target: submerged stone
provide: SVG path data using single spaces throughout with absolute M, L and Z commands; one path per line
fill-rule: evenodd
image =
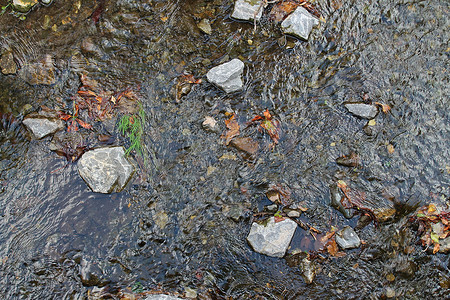
M 2 74 L 7 75 L 11 74 L 15 74 L 17 71 L 17 66 L 14 60 L 14 59 L 13 55 L 11 51 L 3 53 L 3 54 L 0 59 L 0 66 Z
M 134 168 L 125 157 L 125 153 L 122 147 L 112 147 L 110 148 L 101 148 L 89 151 L 83 154 L 78 163 L 78 170 L 80 175 L 94 192 L 107 193 L 118 192 L 123 189 L 130 178 L 134 170 Z
M 357 116 L 363 118 L 368 119 L 372 119 L 377 115 L 378 111 L 376 106 L 368 104 L 362 103 L 348 103 L 344 104 L 348 111 Z
M 262 15 L 263 11 L 264 8 L 262 4 L 263 0 L 236 0 L 233 12 L 231 16 L 233 18 L 241 20 L 246 20 L 248 21 L 256 19 L 258 21 L 259 21 Z
M 208 71 L 207 76 L 208 81 L 218 86 L 223 89 L 227 93 L 229 93 L 241 90 L 243 88 L 243 84 L 241 76 L 243 74 L 244 64 L 240 59 L 234 59 L 229 62 L 220 65 L 213 68 Z
M 346 227 L 336 233 L 336 243 L 343 249 L 349 249 L 359 247 L 361 242 L 358 236 L 354 230 L 350 226 L 346 226 Z
M 251 246 L 256 252 L 274 257 L 282 257 L 284 256 L 294 234 L 297 226 L 295 222 L 289 219 L 284 220 L 276 223 L 274 217 L 270 217 L 267 224 L 259 224 L 255 222 L 253 223 L 249 234 L 247 240 Z
M 41 84 L 48 85 L 53 85 L 56 81 L 55 74 L 55 70 L 53 58 L 49 55 L 45 55 L 41 60 L 33 63 L 26 64 L 21 71 L 20 75 L 28 84 L 33 85 Z
M 197 26 L 200 30 L 206 34 L 210 35 L 212 33 L 212 29 L 208 19 L 202 19 L 197 25 Z
M 29 11 L 32 7 L 38 3 L 38 0 L 13 0 L 12 5 L 15 11 L 22 12 L 24 13 Z
M 299 6 L 296 10 L 285 19 L 281 24 L 282 29 L 285 34 L 289 34 L 303 39 L 308 40 L 309 35 L 313 27 L 319 25 L 319 20 L 312 15 L 304 8 Z
M 37 114 L 31 114 L 23 120 L 23 123 L 26 127 L 33 135 L 37 139 L 41 139 L 60 130 L 64 129 L 65 125 L 60 119 L 49 117 Z

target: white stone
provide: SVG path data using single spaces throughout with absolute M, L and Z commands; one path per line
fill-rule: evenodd
M 271 217 L 265 225 L 261 225 L 257 223 L 253 223 L 249 234 L 247 240 L 251 246 L 256 252 L 274 257 L 282 257 L 284 256 L 294 234 L 296 229 L 297 225 L 294 221 L 287 219 L 277 223 L 275 223 L 275 218 Z
M 244 63 L 238 59 L 234 59 L 229 62 L 220 65 L 213 68 L 208 71 L 207 76 L 208 81 L 218 86 L 223 89 L 227 93 L 229 93 L 241 90 L 243 87 L 242 77 L 244 67 Z
M 58 119 L 36 118 L 27 118 L 23 120 L 23 124 L 31 131 L 33 135 L 36 139 L 40 139 L 55 132 L 64 128 L 64 125 L 62 121 Z
M 80 175 L 94 192 L 107 193 L 118 192 L 123 189 L 134 171 L 134 167 L 128 161 L 125 157 L 125 153 L 122 147 L 112 147 L 110 148 L 101 148 L 89 151 L 84 154 L 78 162 L 78 170 Z
M 38 0 L 13 0 L 12 4 L 14 9 L 20 12 L 28 12 L 32 7 L 38 3 Z
M 308 12 L 305 8 L 299 6 L 299 7 L 283 21 L 281 25 L 282 29 L 285 34 L 290 34 L 303 39 L 308 40 L 309 35 L 313 27 L 319 25 L 319 20 Z
M 343 229 L 336 233 L 336 243 L 343 249 L 349 249 L 359 247 L 361 242 L 358 236 L 354 230 L 349 226 L 347 226 L 343 228 Z
M 263 1 L 261 0 L 236 0 L 233 12 L 231 16 L 233 18 L 241 20 L 246 20 L 250 21 L 255 19 L 255 13 L 256 15 L 256 20 L 259 21 L 262 15 L 264 7 L 261 5 Z

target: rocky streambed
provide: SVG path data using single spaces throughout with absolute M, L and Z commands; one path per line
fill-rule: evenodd
M 448 3 L 439 0 L 431 4 L 390 1 L 361 3 L 277 1 L 174 1 L 139 1 L 74 1 L 37 2 L 18 11 L 18 0 L 6 3 L 0 23 L 5 30 L 1 42 L 1 161 L 0 226 L 1 292 L 6 299 L 25 298 L 98 299 L 112 297 L 229 299 L 368 298 L 444 297 L 449 289 L 448 262 L 448 130 L 445 28 Z

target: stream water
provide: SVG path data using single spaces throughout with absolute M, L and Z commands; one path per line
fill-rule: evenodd
M 308 42 L 283 37 L 279 26 L 269 21 L 266 13 L 254 31 L 253 24 L 230 19 L 234 1 L 226 0 L 69 1 L 55 0 L 49 5 L 39 4 L 22 20 L 6 11 L 0 18 L 2 52 L 10 49 L 20 70 L 14 75 L 0 75 L 0 296 L 4 299 L 87 299 L 94 287 L 105 287 L 112 298 L 128 288 L 138 291 L 160 290 L 183 295 L 187 288 L 196 290 L 199 299 L 377 299 L 389 296 L 405 299 L 446 298 L 450 289 L 449 254 L 425 252 L 413 230 L 404 225 L 416 207 L 430 203 L 449 205 L 450 146 L 449 123 L 449 1 L 379 0 L 356 1 L 320 0 L 314 3 L 326 20 L 313 30 Z M 123 192 L 106 194 L 93 193 L 79 176 L 76 163 L 69 163 L 49 149 L 50 137 L 34 141 L 19 123 L 25 111 L 39 111 L 42 106 L 57 109 L 71 104 L 80 84 L 81 72 L 98 81 L 106 90 L 119 91 L 128 88 L 136 92 L 146 114 L 144 141 L 145 163 L 136 153 L 131 156 L 138 170 Z M 308 208 L 301 219 L 326 233 L 332 227 L 356 226 L 358 217 L 348 220 L 330 205 L 330 186 L 340 178 L 363 192 L 374 202 L 388 202 L 397 209 L 395 215 L 377 227 L 371 224 L 356 231 L 366 245 L 346 252 L 345 257 L 316 260 L 318 272 L 312 284 L 305 284 L 300 266 L 253 252 L 246 240 L 254 214 L 270 203 L 264 194 L 272 183 L 290 187 L 293 201 Z M 238 56 L 245 64 L 243 92 L 228 95 L 206 81 L 206 73 L 213 67 Z M 253 159 L 246 159 L 234 147 L 226 146 L 221 136 L 231 112 L 236 115 L 243 134 L 259 142 L 260 149 Z M 350 114 L 342 103 L 365 100 L 390 105 L 389 114 L 379 113 L 368 133 L 367 121 Z M 255 126 L 246 128 L 244 123 L 268 109 L 281 124 L 280 142 L 272 148 L 270 137 Z M 46 57 L 55 67 L 53 84 L 29 84 L 34 72 L 29 65 Z M 203 80 L 177 102 L 174 91 L 178 78 L 185 71 Z M 313 237 L 299 227 L 287 255 L 295 250 L 315 251 Z M 352 169 L 338 165 L 335 159 L 354 152 L 360 157 L 360 164 Z M 216 118 L 221 132 L 208 132 L 201 127 L 206 115 Z M 205 34 L 196 26 L 203 18 L 211 21 L 212 34 Z M 113 144 L 129 146 L 129 141 L 115 130 Z M 238 222 L 229 217 L 231 210 L 240 212 Z M 103 133 L 107 125 L 97 124 L 96 133 Z

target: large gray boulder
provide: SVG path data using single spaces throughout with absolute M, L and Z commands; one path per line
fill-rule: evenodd
M 319 20 L 308 12 L 305 8 L 299 6 L 296 10 L 285 19 L 281 24 L 282 29 L 285 34 L 290 34 L 305 40 L 308 40 L 310 32 L 311 32 L 313 27 L 319 25 Z
M 112 147 L 110 148 L 101 148 L 89 151 L 84 154 L 78 162 L 78 170 L 80 175 L 94 192 L 107 193 L 118 192 L 123 189 L 134 171 L 133 165 L 129 163 L 125 157 L 125 153 L 123 147 Z
M 284 256 L 294 234 L 297 226 L 295 222 L 289 219 L 284 220 L 276 223 L 274 217 L 271 217 L 266 224 L 253 223 L 249 234 L 247 240 L 251 246 L 256 252 L 274 257 L 282 257 Z
M 43 116 L 37 114 L 33 114 L 23 120 L 23 123 L 26 127 L 33 135 L 37 139 L 41 139 L 47 136 L 56 132 L 56 131 L 64 129 L 65 125 L 60 119 Z
M 231 16 L 233 18 L 241 20 L 249 20 L 247 21 L 253 20 L 256 18 L 257 21 L 259 21 L 262 15 L 264 8 L 262 5 L 263 0 L 236 0 L 233 12 Z
M 234 59 L 229 62 L 220 65 L 213 68 L 208 71 L 207 76 L 208 81 L 218 86 L 223 89 L 226 93 L 230 93 L 241 90 L 243 87 L 243 82 L 241 77 L 243 73 L 244 63 L 238 59 Z

